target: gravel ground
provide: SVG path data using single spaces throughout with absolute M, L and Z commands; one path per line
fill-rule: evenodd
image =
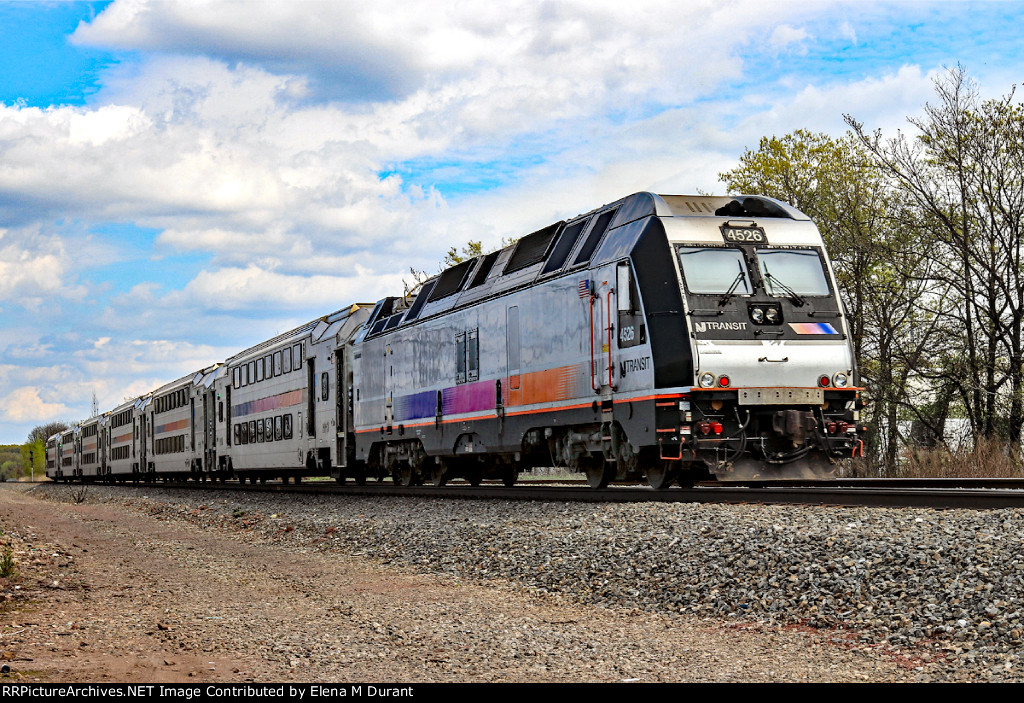
M 603 613 L 659 628 L 717 625 L 777 634 L 806 633 L 826 659 L 841 653 L 890 665 L 907 672 L 906 678 L 887 671 L 874 677 L 930 681 L 1023 680 L 1022 646 L 1024 587 L 1024 513 L 1014 510 L 981 511 L 787 506 L 671 504 L 588 504 L 386 498 L 372 499 L 171 490 L 92 487 L 87 500 L 117 506 L 157 520 L 187 521 L 205 533 L 217 532 L 302 553 L 362 559 L 383 567 L 446 577 L 455 584 L 508 586 L 554 607 Z M 509 626 L 499 652 L 542 667 L 553 648 L 569 646 L 601 660 L 591 634 L 566 641 L 541 636 L 535 627 L 521 632 L 505 613 L 489 612 L 486 617 Z M 649 647 L 622 626 L 608 638 L 620 655 Z M 414 642 L 423 632 L 402 630 L 384 619 L 372 626 L 391 641 Z M 65 502 L 69 494 L 65 487 L 50 486 L 33 491 L 38 496 Z M 464 623 L 463 639 L 494 638 L 494 632 Z M 864 675 L 833 672 L 815 680 L 855 680 Z M 741 676 L 744 662 L 718 662 L 717 667 Z M 646 670 L 643 680 L 672 680 L 663 670 Z M 441 617 L 456 620 L 459 608 L 443 607 Z M 756 665 L 751 680 L 773 680 Z M 274 645 L 287 657 L 287 640 Z

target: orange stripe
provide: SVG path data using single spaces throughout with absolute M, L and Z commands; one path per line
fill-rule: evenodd
M 549 408 L 543 408 L 506 412 L 506 416 L 515 416 L 555 412 L 592 407 L 592 403 L 581 403 L 583 404 L 562 405 Z M 686 395 L 679 393 L 663 395 L 650 395 L 637 398 L 623 399 L 613 401 L 619 403 L 662 398 L 682 398 Z M 490 414 L 477 416 L 442 420 L 442 424 L 446 424 L 496 418 L 497 414 Z M 411 424 L 401 424 L 405 428 L 414 428 L 435 425 L 433 421 Z M 356 433 L 379 432 L 381 426 L 377 425 L 371 428 L 356 430 Z

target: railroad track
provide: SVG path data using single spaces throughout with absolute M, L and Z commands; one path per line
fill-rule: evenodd
M 201 490 L 318 494 L 371 497 L 396 496 L 441 499 L 473 499 L 574 502 L 672 502 L 794 504 L 847 506 L 871 506 L 979 509 L 1024 508 L 1024 479 L 836 479 L 805 481 L 798 480 L 709 483 L 691 487 L 656 491 L 644 485 L 617 485 L 599 491 L 586 487 L 584 481 L 558 480 L 526 481 L 511 487 L 486 482 L 476 487 L 456 482 L 442 487 L 427 486 L 401 487 L 388 481 L 361 486 L 318 480 L 290 483 L 271 482 L 255 485 L 234 482 L 220 483 L 209 482 L 129 483 L 115 485 L 142 488 L 173 488 Z M 83 484 L 70 484 L 70 488 L 79 488 Z

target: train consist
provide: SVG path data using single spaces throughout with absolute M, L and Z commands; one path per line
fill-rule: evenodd
M 390 477 L 401 485 L 499 479 L 511 486 L 523 470 L 558 465 L 583 473 L 594 488 L 616 480 L 644 479 L 656 489 L 696 480 L 829 474 L 839 462 L 862 453 L 861 401 L 849 329 L 820 233 L 808 217 L 784 203 L 765 197 L 672 196 L 640 193 L 530 234 L 499 251 L 464 261 L 425 281 L 408 295 L 344 308 L 123 404 L 47 440 L 47 475 L 56 480 L 107 481 L 173 479 L 262 481 L 328 474 L 340 481 Z

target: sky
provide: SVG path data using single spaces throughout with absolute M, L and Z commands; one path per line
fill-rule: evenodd
M 480 239 L 486 248 L 641 190 L 677 194 L 725 192 L 717 177 L 764 137 L 804 129 L 839 136 L 845 132 L 844 113 L 892 136 L 934 96 L 934 80 L 951 66 L 963 65 L 985 98 L 1008 94 L 1024 70 L 1024 4 L 1013 2 L 818 2 L 743 0 L 529 2 L 281 0 L 114 0 L 110 2 L 0 2 L 0 443 L 23 443 L 32 427 L 55 420 L 78 422 L 90 416 L 94 394 L 102 412 L 295 326 L 351 304 L 401 294 L 410 267 L 435 272 L 448 247 Z

